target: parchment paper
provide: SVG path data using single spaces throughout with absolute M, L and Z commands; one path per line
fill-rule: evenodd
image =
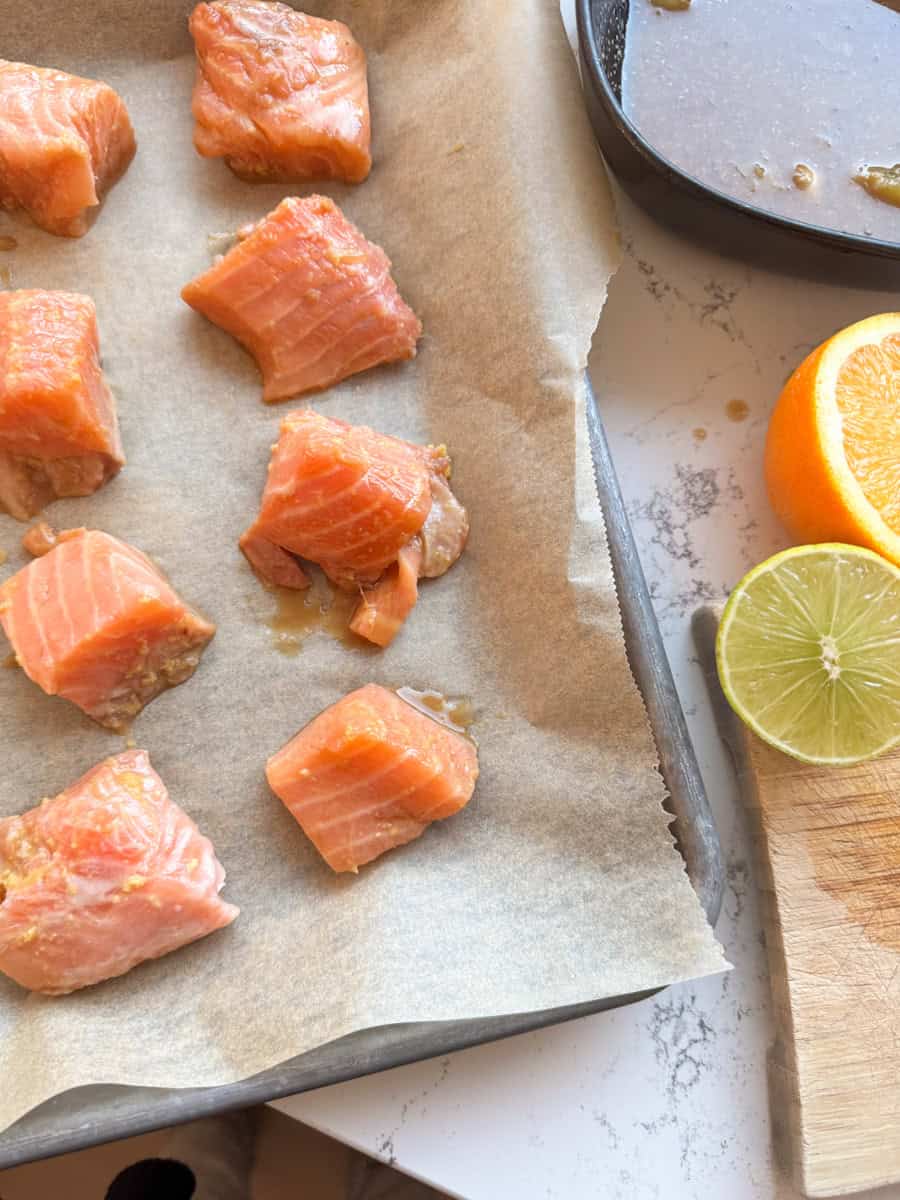
M 184 0 L 81 0 L 52 8 L 0 0 L 4 55 L 106 79 L 124 95 L 136 127 L 140 152 L 86 238 L 67 242 L 0 213 L 0 229 L 21 243 L 2 259 L 14 285 L 86 290 L 97 300 L 104 365 L 117 396 L 128 467 L 95 497 L 53 505 L 54 523 L 105 528 L 154 556 L 183 595 L 218 622 L 218 634 L 193 680 L 153 702 L 133 727 L 171 792 L 212 839 L 229 875 L 225 895 L 244 910 L 232 928 L 122 978 L 61 1000 L 32 996 L 0 980 L 0 1122 L 3 1126 L 46 1097 L 77 1085 L 106 1081 L 158 1086 L 211 1085 L 244 1077 L 350 1031 L 387 1023 L 481 1017 L 569 1004 L 722 970 L 725 965 L 671 842 L 646 714 L 629 672 L 587 446 L 581 379 L 589 343 L 618 254 L 609 190 L 593 145 L 555 0 L 486 4 L 481 0 L 334 0 L 313 10 L 348 20 L 369 54 L 376 168 L 360 188 L 323 187 L 392 258 L 400 287 L 427 330 L 416 362 L 365 374 L 313 399 L 320 411 L 418 441 L 447 441 L 455 463 L 454 487 L 472 514 L 472 537 L 464 558 L 442 581 L 426 582 L 408 627 L 387 652 L 353 651 L 321 632 L 293 659 L 277 653 L 265 622 L 274 602 L 249 571 L 234 543 L 256 509 L 270 446 L 288 406 L 263 407 L 256 367 L 235 342 L 180 303 L 179 287 L 210 263 L 209 238 L 265 213 L 294 188 L 246 185 L 192 151 L 189 105 L 193 67 Z M 475 797 L 464 812 L 352 877 L 334 877 L 264 782 L 264 760 L 322 708 L 365 681 L 431 687 L 475 701 L 482 773 Z M 124 743 L 11 669 L 0 671 L 0 816 L 23 810 L 59 790 Z M 11 554 L 4 575 L 24 564 L 17 523 L 0 517 L 0 545 Z

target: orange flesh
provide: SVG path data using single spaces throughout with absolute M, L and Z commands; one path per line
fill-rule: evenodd
M 319 196 L 288 198 L 238 242 L 221 260 L 183 288 L 182 297 L 187 303 L 240 341 L 255 358 L 263 375 L 263 400 L 276 401 L 311 390 L 322 390 L 347 377 L 377 365 L 414 357 L 421 324 L 399 295 L 384 251 L 367 240 L 330 199 Z
M 876 314 L 839 331 L 813 350 L 796 368 L 784 386 L 768 423 L 764 461 L 767 490 L 773 509 L 796 543 L 841 542 L 867 547 L 900 566 L 900 533 L 898 529 L 898 340 L 900 336 L 900 312 Z
M 100 203 L 103 195 L 125 171 L 135 152 L 135 140 L 127 111 L 120 97 L 106 84 L 57 71 L 0 59 L 0 206 L 24 208 L 40 227 L 59 236 L 79 237 L 88 230 L 87 214 Z
M 389 690 L 370 684 L 348 695 L 324 711 L 269 760 L 266 771 L 269 783 L 333 870 L 355 872 L 359 866 L 419 836 L 432 821 L 443 819 L 460 810 L 470 800 L 478 774 L 477 753 L 472 742 L 414 709 Z
M 849 356 L 838 373 L 836 399 L 843 423 L 843 441 L 848 464 L 868 500 L 894 532 L 900 534 L 900 335 L 892 335 L 877 343 L 865 344 Z
M 192 104 L 195 121 L 194 145 L 201 156 L 222 157 L 241 178 L 292 181 L 331 178 L 353 183 L 363 181 L 370 171 L 370 122 L 365 54 L 344 24 L 309 16 L 284 4 L 245 0 L 221 0 L 196 6 L 189 22 L 196 49 L 198 69 Z

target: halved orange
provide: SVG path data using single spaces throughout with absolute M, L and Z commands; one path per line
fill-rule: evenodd
M 810 354 L 794 372 L 782 392 L 769 424 L 765 453 L 765 473 L 770 499 L 777 515 L 794 538 L 801 543 L 844 542 L 869 547 L 900 566 L 900 312 L 870 317 L 835 334 Z

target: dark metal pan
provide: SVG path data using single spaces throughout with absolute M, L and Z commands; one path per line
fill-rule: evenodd
M 629 195 L 655 218 L 702 245 L 770 269 L 854 286 L 887 287 L 900 285 L 900 243 L 845 233 L 776 215 L 705 185 L 673 164 L 649 144 L 622 108 L 622 75 L 630 0 L 576 0 L 580 59 L 586 103 L 595 133 L 606 161 Z
M 364 1030 L 314 1050 L 243 1082 L 215 1088 L 170 1090 L 99 1086 L 71 1090 L 36 1108 L 0 1136 L 0 1169 L 297 1093 L 631 1003 L 655 994 L 650 990 L 556 1009 L 484 1020 L 412 1024 Z M 629 660 L 647 708 L 674 819 L 673 829 L 691 881 L 711 923 L 716 923 L 722 901 L 724 878 L 721 848 L 651 602 L 593 393 L 588 387 L 588 421 L 598 492 L 606 523 Z

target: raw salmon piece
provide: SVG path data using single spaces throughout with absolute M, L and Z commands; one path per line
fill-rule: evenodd
M 23 814 L 0 821 L 0 971 L 27 989 L 59 996 L 125 973 L 139 963 L 162 956 L 233 922 L 240 910 L 218 897 L 226 877 L 209 840 L 172 800 L 144 750 L 130 750 L 99 763 L 67 790 Z
M 23 548 L 34 557 L 40 557 L 56 547 L 58 543 L 58 533 L 46 522 L 40 522 L 27 530 L 21 540 Z
M 432 578 L 440 577 L 458 560 L 467 542 L 469 531 L 468 514 L 449 487 L 450 463 L 445 457 L 442 465 L 431 472 L 430 483 L 432 504 L 420 534 L 422 546 L 422 556 L 419 568 L 419 577 Z
M 428 717 L 386 689 L 372 683 L 349 694 L 320 714 L 268 761 L 266 774 L 270 785 L 334 872 L 357 871 L 359 866 L 419 836 L 432 821 L 447 818 L 464 807 L 472 795 L 478 775 L 477 752 L 472 741 Z
M 339 583 L 373 582 L 396 559 L 401 548 L 422 528 L 431 506 L 429 451 L 362 426 L 355 427 L 307 409 L 291 412 L 282 420 L 279 439 L 272 454 L 259 513 L 252 534 L 320 566 Z
M 376 365 L 414 357 L 422 325 L 399 294 L 390 273 L 391 264 L 385 253 L 366 239 L 329 198 L 316 196 L 286 199 L 262 221 L 245 232 L 236 245 L 208 270 L 184 287 L 182 297 L 191 306 L 239 340 L 256 359 L 263 377 L 263 399 L 269 402 L 329 386 Z
M 365 589 L 350 622 L 350 631 L 384 648 L 391 643 L 418 600 L 418 578 L 435 578 L 445 573 L 457 560 L 465 547 L 469 530 L 467 512 L 453 494 L 443 472 L 449 470 L 449 461 L 444 458 L 445 466 L 441 471 L 433 467 L 430 476 L 431 507 L 421 530 L 399 553 L 396 561 L 373 586 Z
M 462 553 L 468 533 L 468 517 L 446 483 L 451 468 L 444 447 L 422 447 L 307 410 L 296 410 L 283 419 L 279 440 L 274 448 L 258 517 L 240 540 L 241 549 L 265 583 L 302 588 L 309 584 L 293 555 L 319 564 L 336 585 L 351 591 L 367 585 L 350 629 L 382 647 L 389 643 L 416 602 L 418 577 L 442 575 Z
M 258 576 L 273 586 L 298 590 L 302 590 L 310 586 L 310 580 L 293 555 L 260 536 L 256 536 L 252 531 L 247 531 L 240 540 L 240 547 Z
M 286 5 L 258 0 L 218 0 L 196 6 L 189 21 L 196 48 L 198 68 L 192 103 L 195 147 L 204 157 L 222 157 L 239 177 L 249 180 L 301 181 L 311 179 L 337 179 L 352 183 L 363 181 L 370 171 L 370 121 L 365 54 L 345 24 L 309 16 Z
M 82 294 L 34 289 L 0 292 L 0 506 L 17 519 L 26 520 L 56 497 L 89 495 L 117 473 L 124 462 L 114 401 L 100 368 L 96 313 L 93 301 Z
M 352 632 L 381 647 L 389 646 L 418 600 L 418 581 L 422 559 L 421 540 L 416 538 L 400 550 L 397 560 L 374 586 L 365 590 L 348 626 Z
M 64 72 L 0 59 L 0 205 L 8 209 L 23 208 L 41 228 L 59 236 L 80 237 L 87 231 L 90 211 L 98 206 L 104 194 L 122 176 L 134 156 L 136 144 L 127 109 L 118 94 L 104 83 L 71 75 Z
M 57 545 L 0 585 L 0 621 L 21 667 L 48 695 L 60 695 L 76 704 L 97 722 L 113 730 L 124 730 L 147 703 L 166 689 L 190 678 L 216 628 L 183 602 L 151 561 L 138 551 L 106 533 L 79 529 L 60 533 Z

